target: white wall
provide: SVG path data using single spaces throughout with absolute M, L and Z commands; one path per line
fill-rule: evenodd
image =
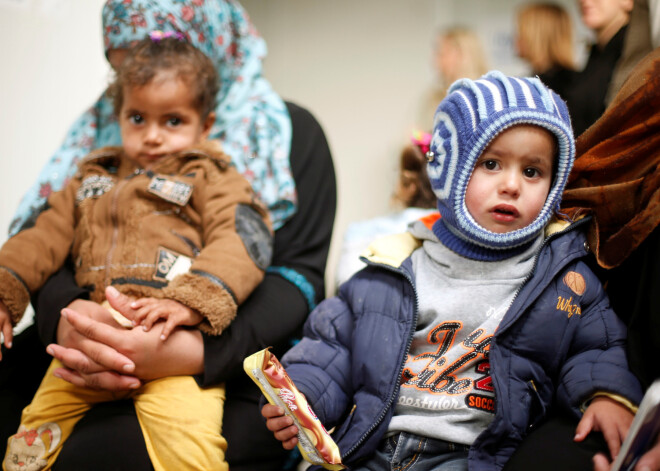
M 389 199 L 395 182 L 399 151 L 407 143 L 415 122 L 422 93 L 433 81 L 431 55 L 435 32 L 439 29 L 458 24 L 472 28 L 479 34 L 490 58 L 490 66 L 511 74 L 525 74 L 525 67 L 513 54 L 513 35 L 515 10 L 523 0 L 338 0 L 242 0 L 260 34 L 267 40 L 269 53 L 265 63 L 265 75 L 283 97 L 309 108 L 324 126 L 333 154 L 339 189 L 338 210 L 327 273 L 328 291 L 333 289 L 334 270 L 343 232 L 350 222 L 383 214 L 390 210 Z M 575 15 L 577 11 L 573 0 L 563 0 L 564 5 Z
M 100 20 L 100 13 L 103 0 L 0 0 L 0 62 L 2 69 L 0 76 L 0 241 L 6 240 L 6 230 L 21 197 L 27 188 L 34 182 L 39 170 L 59 145 L 72 121 L 94 101 L 107 84 L 108 70 L 103 54 Z
M 524 73 L 523 65 L 513 57 L 512 46 L 513 14 L 521 0 L 331 0 L 242 0 L 269 48 L 264 72 L 282 96 L 311 110 L 324 127 L 333 153 L 338 182 L 339 204 L 327 278 L 331 289 L 339 242 L 348 223 L 388 212 L 391 191 L 394 185 L 398 152 L 410 137 L 422 91 L 432 82 L 431 53 L 434 33 L 439 27 L 460 24 L 474 28 L 487 46 L 492 66 L 510 73 Z M 71 122 L 91 103 L 107 84 L 109 73 L 103 54 L 99 15 L 104 0 L 0 0 L 0 62 L 2 69 L 0 76 L 0 241 L 4 241 L 7 227 L 22 194 L 34 181 L 40 168 L 58 146 Z M 572 11 L 576 12 L 574 0 L 562 0 Z

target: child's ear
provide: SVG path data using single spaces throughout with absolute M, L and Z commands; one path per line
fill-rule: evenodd
M 202 137 L 203 139 L 207 139 L 214 123 L 215 121 L 216 116 L 215 112 L 210 112 L 207 116 L 203 124 Z

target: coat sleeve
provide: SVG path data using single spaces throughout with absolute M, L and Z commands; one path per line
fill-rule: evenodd
M 568 357 L 560 371 L 557 400 L 565 406 L 578 412 L 581 405 L 595 393 L 602 392 L 618 395 L 638 405 L 642 397 L 642 391 L 638 380 L 629 368 L 626 355 L 626 327 L 610 307 L 608 299 L 601 284 L 593 273 L 583 264 L 579 264 L 577 271 L 585 276 L 587 289 L 580 305 L 581 312 L 574 314 L 580 316 L 580 325 L 574 332 Z
M 351 342 L 354 326 L 353 315 L 349 305 L 339 296 L 323 301 L 311 314 L 305 326 L 303 339 L 283 356 L 282 363 L 295 384 L 305 396 L 312 408 L 326 428 L 334 427 L 345 414 L 353 402 L 353 394 L 351 382 Z
M 12 322 L 18 322 L 30 301 L 29 296 L 43 285 L 49 277 L 63 265 L 71 249 L 75 228 L 75 201 L 79 180 L 75 178 L 61 191 L 52 194 L 48 199 L 49 208 L 40 214 L 34 226 L 15 235 L 6 242 L 0 251 L 0 281 L 1 297 L 12 315 Z
M 272 232 L 266 210 L 257 200 L 248 181 L 232 167 L 222 169 L 209 162 L 203 183 L 193 198 L 192 204 L 195 211 L 202 216 L 203 247 L 187 273 L 178 276 L 162 291 L 165 297 L 176 300 L 201 313 L 206 319 L 199 327 L 205 332 L 218 335 L 229 325 L 236 315 L 237 305 L 243 302 L 262 280 L 272 256 Z

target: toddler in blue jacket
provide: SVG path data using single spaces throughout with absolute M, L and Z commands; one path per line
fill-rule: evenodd
M 641 398 L 640 384 L 628 368 L 625 353 L 625 328 L 610 307 L 602 286 L 585 262 L 589 250 L 584 232 L 586 220 L 566 221 L 554 217 L 574 159 L 574 141 L 566 104 L 536 78 L 514 78 L 493 71 L 476 81 L 462 79 L 452 85 L 436 113 L 427 172 L 438 200 L 439 215 L 412 223 L 407 233 L 377 240 L 365 256 L 368 266 L 342 286 L 338 296 L 324 301 L 309 317 L 302 340 L 281 359 L 291 377 L 340 448 L 343 462 L 352 470 L 500 470 L 523 438 L 543 417 L 552 403 L 581 418 L 574 438 L 581 441 L 592 431 L 602 432 L 612 455 L 616 455 L 633 417 L 634 406 Z M 288 450 L 297 445 L 297 429 L 278 406 L 266 405 L 261 409 L 269 428 Z

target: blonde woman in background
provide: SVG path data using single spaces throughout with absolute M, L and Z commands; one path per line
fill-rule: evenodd
M 421 129 L 428 130 L 432 129 L 434 113 L 441 100 L 445 97 L 447 88 L 456 80 L 460 78 L 476 79 L 488 71 L 488 61 L 481 41 L 476 33 L 467 27 L 456 26 L 438 32 L 433 50 L 433 65 L 437 76 L 437 80 L 423 98 L 417 125 Z
M 550 88 L 563 97 L 570 86 L 575 72 L 575 65 L 573 37 L 573 28 L 569 14 L 562 6 L 550 3 L 533 3 L 523 6 L 517 13 L 517 24 L 516 51 L 518 56 L 529 64 L 532 74 L 536 75 Z

